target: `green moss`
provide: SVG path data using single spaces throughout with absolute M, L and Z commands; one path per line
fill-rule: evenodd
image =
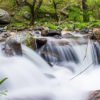
M 32 34 L 30 33 L 26 33 L 25 37 L 24 38 L 26 45 L 34 50 L 35 50 L 36 46 L 35 40 L 36 41 Z

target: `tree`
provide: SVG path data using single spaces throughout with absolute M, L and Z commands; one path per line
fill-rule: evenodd
M 59 21 L 57 10 L 58 2 L 57 2 L 54 0 L 52 0 L 53 5 L 55 12 L 55 18 L 58 23 L 58 19 Z
M 37 19 L 37 14 L 43 2 L 43 0 L 31 0 L 31 2 L 27 1 L 29 0 L 24 0 L 25 5 L 29 6 L 31 10 L 32 18 L 32 19 L 30 24 L 34 24 L 36 17 Z
M 88 22 L 89 20 L 88 9 L 87 0 L 82 0 L 82 4 L 83 14 L 83 20 L 84 22 Z

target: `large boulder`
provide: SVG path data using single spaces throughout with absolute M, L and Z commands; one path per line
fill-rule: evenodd
M 8 12 L 2 9 L 0 9 L 0 24 L 6 24 L 10 23 L 10 16 Z

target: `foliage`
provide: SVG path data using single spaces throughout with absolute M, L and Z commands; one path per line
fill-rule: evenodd
M 17 0 L 18 1 L 19 1 L 20 5 L 18 5 L 16 4 L 16 0 L 5 0 L 0 0 L 0 8 L 3 8 L 11 12 L 10 14 L 12 14 L 13 13 L 11 25 L 9 26 L 19 29 L 23 29 L 30 25 L 30 22 L 32 22 L 36 25 L 41 25 L 46 26 L 52 29 L 56 29 L 60 27 L 62 28 L 66 28 L 72 29 L 73 25 L 71 24 L 75 24 L 77 26 L 75 27 L 81 28 L 89 26 L 100 26 L 99 24 L 100 16 L 100 0 L 85 0 L 87 1 L 86 3 L 88 7 L 88 9 L 86 11 L 86 16 L 89 16 L 90 22 L 88 23 L 84 23 L 83 21 L 83 17 L 84 13 L 82 7 L 82 0 L 43 0 L 43 1 L 41 4 L 41 5 L 37 11 L 39 1 L 42 1 L 42 0 L 37 0 L 35 5 L 32 9 L 33 2 L 34 0 Z M 55 14 L 57 18 L 58 16 L 58 22 L 55 17 Z M 26 5 L 25 1 L 29 2 Z M 24 18 L 27 16 L 28 14 L 28 18 Z M 71 21 L 74 23 L 69 23 Z M 32 6 L 29 6 L 30 5 Z
M 9 78 L 5 77 L 7 78 L 3 78 L 1 81 L 0 79 L 0 85 L 1 85 Z
M 0 80 L 0 85 L 1 85 L 9 78 L 6 77 Z M 4 91 L 0 91 L 0 96 L 4 95 L 8 95 L 6 93 L 9 91 L 5 90 Z
M 0 0 L 0 8 L 4 9 L 8 11 L 10 12 L 8 13 L 14 12 L 12 11 L 16 10 L 17 5 L 16 4 L 15 0 Z
M 28 6 L 24 6 L 19 10 L 17 11 L 15 16 L 14 17 L 15 19 L 21 22 L 23 22 L 29 20 L 25 18 L 25 14 L 29 15 L 30 18 L 28 19 L 31 20 L 31 11 L 29 7 Z

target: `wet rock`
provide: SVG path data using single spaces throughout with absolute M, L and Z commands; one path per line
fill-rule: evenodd
M 71 31 L 63 30 L 61 32 L 61 36 L 65 38 L 69 38 L 74 37 L 70 34 L 73 33 Z
M 41 34 L 43 36 L 47 36 L 49 29 L 48 27 L 43 27 L 43 31 L 42 29 Z
M 90 36 L 90 39 L 93 40 L 97 40 L 96 36 L 94 34 Z
M 74 38 L 74 36 L 70 33 L 66 33 L 61 36 L 64 38 Z
M 40 39 L 36 39 L 37 49 L 39 49 L 48 42 L 47 41 L 47 40 L 42 38 Z
M 100 100 L 100 90 L 96 90 L 96 91 L 91 92 L 89 96 L 89 99 L 87 100 Z
M 21 56 L 22 55 L 22 51 L 21 44 L 19 43 L 15 40 L 8 38 L 10 39 L 7 39 L 4 45 L 3 52 L 6 54 L 4 55 L 11 56 L 17 55 Z
M 40 31 L 44 30 L 44 27 L 36 27 L 32 29 L 35 31 Z
M 0 42 L 6 41 L 5 40 L 5 39 L 1 37 L 0 38 Z
M 93 31 L 93 33 L 97 40 L 100 40 L 100 28 L 94 28 Z
M 61 40 L 57 42 L 60 46 L 69 45 L 69 41 L 63 40 Z
M 33 33 L 35 34 L 32 34 L 38 37 L 41 36 L 41 31 L 35 31 Z
M 34 50 L 36 49 L 36 40 L 32 34 L 31 33 L 27 33 L 24 38 L 25 38 L 24 41 L 26 45 Z
M 81 34 L 85 34 L 89 33 L 89 28 L 83 28 L 85 29 L 81 29 L 80 32 Z
M 4 28 L 2 27 L 0 27 L 0 33 L 4 31 Z
M 7 38 L 11 36 L 9 32 L 3 32 L 2 35 L 2 37 L 6 39 Z
M 50 37 L 55 36 L 61 36 L 61 31 L 59 30 L 49 30 L 47 34 L 45 35 L 48 36 L 52 36 Z
M 0 41 L 4 41 L 9 37 L 11 36 L 9 32 L 2 32 L 0 35 Z
M 10 16 L 7 11 L 6 11 L 2 9 L 0 9 L 0 24 L 6 24 L 10 23 Z
M 42 36 L 47 36 L 47 34 L 49 30 L 49 28 L 47 27 L 36 27 L 32 30 L 36 31 L 40 31 Z

